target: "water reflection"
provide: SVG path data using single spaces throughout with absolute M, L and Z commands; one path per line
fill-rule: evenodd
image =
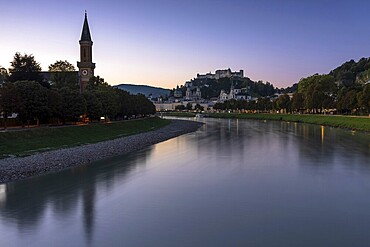
M 51 246 L 40 241 L 50 232 L 52 241 L 60 241 L 60 246 L 80 245 L 93 246 L 148 246 L 200 246 L 331 246 L 350 245 L 359 246 L 370 241 L 365 229 L 370 223 L 368 192 L 370 188 L 370 136 L 364 133 L 347 131 L 328 127 L 284 122 L 202 119 L 207 123 L 200 131 L 167 141 L 138 152 L 59 173 L 0 186 L 0 246 L 4 236 L 13 241 L 15 246 L 30 244 L 24 238 L 39 239 L 33 246 Z M 55 229 L 63 229 L 63 233 L 73 239 L 55 238 Z M 321 236 L 328 241 L 324 244 L 312 241 L 312 236 Z M 73 232 L 66 234 L 68 227 L 73 225 Z M 360 236 L 355 242 L 351 234 Z M 57 224 L 62 226 L 48 231 Z
M 114 183 L 118 178 L 121 184 L 133 169 L 145 165 L 146 161 L 150 156 L 153 148 L 149 147 L 144 150 L 127 155 L 101 161 L 88 166 L 83 166 L 57 173 L 25 180 L 17 182 L 0 185 L 0 217 L 12 224 L 16 225 L 19 231 L 24 232 L 37 231 L 39 222 L 43 219 L 48 208 L 52 208 L 53 216 L 60 219 L 64 219 L 74 215 L 80 202 L 82 203 L 82 219 L 87 240 L 91 242 L 94 226 L 95 204 L 97 188 L 104 187 L 108 193 L 114 187 Z

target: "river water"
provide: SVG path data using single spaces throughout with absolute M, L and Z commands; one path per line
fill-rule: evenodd
M 137 152 L 58 173 L 7 184 L 0 185 L 0 246 L 198 246 L 357 246 L 370 246 L 370 134 L 319 126 L 293 123 L 249 120 L 203 119 L 206 124 L 199 131 L 178 137 Z

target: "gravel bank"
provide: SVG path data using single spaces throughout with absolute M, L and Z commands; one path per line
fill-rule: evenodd
M 203 123 L 181 120 L 172 120 L 170 124 L 160 129 L 135 135 L 97 143 L 45 152 L 25 157 L 17 158 L 8 158 L 0 160 L 0 183 L 9 182 L 43 174 L 54 172 L 80 165 L 84 165 L 94 161 L 142 149 L 142 148 L 188 133 L 196 131 Z

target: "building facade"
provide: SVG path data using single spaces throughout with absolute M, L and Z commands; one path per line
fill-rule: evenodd
M 230 91 L 228 94 L 225 90 L 221 90 L 218 100 L 218 102 L 222 102 L 233 99 L 238 100 L 251 100 L 251 96 L 246 92 L 248 92 L 247 88 L 235 88 L 235 86 L 233 85 L 231 85 Z

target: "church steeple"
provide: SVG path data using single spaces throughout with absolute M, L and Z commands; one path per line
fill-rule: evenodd
M 82 32 L 80 42 L 79 40 L 80 48 L 80 60 L 81 61 L 77 62 L 77 66 L 79 69 L 79 73 L 80 91 L 83 92 L 86 87 L 87 86 L 89 81 L 94 75 L 95 63 L 92 62 L 92 49 L 93 43 L 91 39 L 91 36 L 88 23 L 86 10 L 85 15 Z
M 91 37 L 91 36 L 88 23 L 87 17 L 87 13 L 85 10 L 85 16 L 82 32 L 80 41 L 88 41 L 92 42 Z

